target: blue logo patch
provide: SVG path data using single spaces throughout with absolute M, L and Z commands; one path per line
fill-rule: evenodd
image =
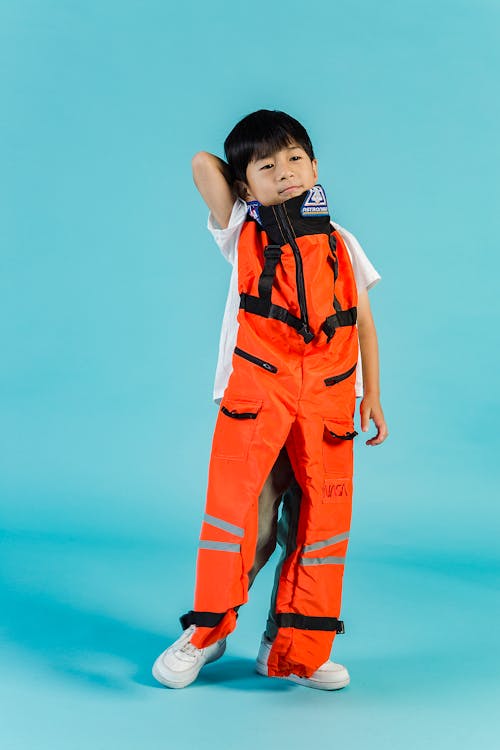
M 300 212 L 303 217 L 316 216 L 328 216 L 328 207 L 325 193 L 321 185 L 316 185 L 309 190 L 301 207 Z
M 258 201 L 255 200 L 247 202 L 247 213 L 261 225 L 261 221 L 259 213 L 259 208 L 262 204 Z

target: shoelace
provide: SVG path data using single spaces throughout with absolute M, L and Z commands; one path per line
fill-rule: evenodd
M 200 650 L 195 646 L 191 643 L 189 639 L 195 630 L 194 624 L 184 631 L 183 635 L 175 651 L 179 651 L 186 655 L 194 657 Z
M 195 656 L 200 650 L 191 643 L 188 641 L 179 649 L 180 651 L 191 656 Z

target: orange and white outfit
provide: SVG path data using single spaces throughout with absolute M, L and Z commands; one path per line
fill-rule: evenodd
M 278 205 L 265 206 L 255 203 L 240 232 L 238 244 L 238 289 L 240 296 L 239 324 L 230 377 L 222 398 L 212 445 L 206 505 L 198 553 L 194 609 L 181 618 L 182 626 L 197 625 L 190 642 L 201 649 L 228 635 L 236 625 L 237 610 L 248 599 L 248 573 L 254 561 L 258 527 L 258 499 L 264 483 L 284 445 L 302 494 L 293 543 L 280 569 L 275 601 L 276 635 L 268 661 L 269 676 L 311 676 L 329 657 L 335 634 L 344 630 L 340 615 L 343 571 L 350 529 L 352 496 L 355 383 L 358 358 L 358 340 L 356 322 L 357 288 L 350 257 L 340 232 L 331 225 L 324 190 L 318 185 Z

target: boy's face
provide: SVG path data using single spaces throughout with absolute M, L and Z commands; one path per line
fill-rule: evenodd
M 303 148 L 293 140 L 290 145 L 272 154 L 266 158 L 252 161 L 247 165 L 246 175 L 247 201 L 256 200 L 266 206 L 281 203 L 310 189 L 316 184 L 318 175 L 317 160 L 311 160 Z

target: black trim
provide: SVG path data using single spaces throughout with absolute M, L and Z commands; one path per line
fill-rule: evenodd
M 333 266 L 334 278 L 334 282 L 338 279 L 338 260 L 336 250 L 337 241 L 334 231 L 329 236 L 329 243 L 331 254 L 330 259 Z
M 333 306 L 337 313 L 340 312 L 342 312 L 342 308 L 340 303 L 336 296 L 334 294 Z
M 180 622 L 184 631 L 192 624 L 202 627 L 209 627 L 209 628 L 217 626 L 225 616 L 226 612 L 221 613 L 194 611 L 192 610 L 180 617 Z
M 333 617 L 319 617 L 309 616 L 293 613 L 276 613 L 277 626 L 282 628 L 289 627 L 302 630 L 312 630 L 333 631 L 339 633 L 345 633 L 343 621 Z
M 336 328 L 346 326 L 356 325 L 357 316 L 357 307 L 353 307 L 346 310 L 339 310 L 334 314 L 327 317 L 321 327 L 327 336 L 329 342 L 334 335 Z
M 329 434 L 336 438 L 343 440 L 353 440 L 355 436 L 359 434 L 355 430 L 351 432 L 347 431 L 344 435 L 340 435 L 334 432 L 327 427 Z
M 267 300 L 271 303 L 271 297 L 272 287 L 276 272 L 276 268 L 282 254 L 282 251 L 279 245 L 267 245 L 264 250 L 264 267 L 258 282 L 258 290 L 260 298 Z
M 241 420 L 246 419 L 256 419 L 258 413 L 246 412 L 241 412 L 239 413 L 235 411 L 230 411 L 222 404 L 221 409 L 222 413 L 232 418 Z
M 237 355 L 247 360 L 252 363 L 257 365 L 269 372 L 274 373 L 278 373 L 278 368 L 270 363 L 259 358 L 243 350 L 238 347 L 235 347 L 234 352 Z
M 357 361 L 351 368 L 343 373 L 323 379 L 326 386 L 331 386 L 336 384 L 348 378 L 355 371 L 357 366 Z

